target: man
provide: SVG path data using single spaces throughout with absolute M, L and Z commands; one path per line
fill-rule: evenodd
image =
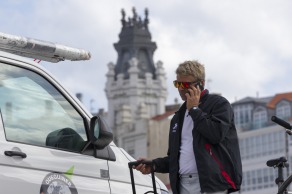
M 153 160 L 154 168 L 156 172 L 165 173 L 169 173 L 171 188 L 174 194 L 221 194 L 239 191 L 242 179 L 242 167 L 236 129 L 234 123 L 233 111 L 231 105 L 224 97 L 213 94 L 209 94 L 208 90 L 204 89 L 205 79 L 205 70 L 203 65 L 196 61 L 186 61 L 179 65 L 176 71 L 177 78 L 174 82 L 175 87 L 178 88 L 179 93 L 183 101 L 185 101 L 173 117 L 171 121 L 169 135 L 169 146 L 167 156 L 163 158 L 158 158 Z M 145 175 L 151 172 L 150 166 L 144 164 L 140 164 L 133 168 L 140 171 Z

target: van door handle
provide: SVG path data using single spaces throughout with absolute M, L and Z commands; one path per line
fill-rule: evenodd
M 26 158 L 28 156 L 24 153 L 19 151 L 6 151 L 4 152 L 6 156 L 13 157 L 14 156 L 18 156 L 22 158 Z

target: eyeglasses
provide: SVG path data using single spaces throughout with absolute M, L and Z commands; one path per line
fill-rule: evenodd
M 173 82 L 174 86 L 177 88 L 187 89 L 190 88 L 191 85 L 195 83 L 197 83 L 197 81 L 193 82 L 180 82 L 176 80 L 174 81 Z

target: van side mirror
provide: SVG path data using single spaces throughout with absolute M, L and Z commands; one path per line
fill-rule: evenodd
M 90 130 L 89 134 L 91 143 L 95 145 L 96 149 L 103 149 L 111 143 L 113 139 L 113 135 L 110 128 L 102 117 L 99 117 L 95 116 L 91 118 L 90 123 Z

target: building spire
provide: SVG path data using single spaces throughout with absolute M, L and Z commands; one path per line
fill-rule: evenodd
M 135 7 L 132 8 L 133 14 L 133 22 L 136 23 L 137 19 L 137 15 Z
M 148 17 L 149 13 L 147 7 L 145 10 L 145 18 L 143 19 L 141 18 L 133 6 L 132 11 L 133 16 L 131 17 L 127 16 L 124 9 L 121 10 L 122 16 L 121 23 L 122 21 L 122 27 L 121 32 L 119 35 L 119 41 L 113 45 L 118 53 L 118 58 L 117 63 L 115 67 L 115 79 L 117 79 L 119 74 L 123 74 L 125 79 L 129 79 L 129 71 L 130 65 L 129 60 L 135 57 L 138 61 L 137 67 L 139 71 L 138 76 L 140 78 L 146 78 L 146 72 L 151 73 L 152 77 L 156 80 L 156 68 L 153 60 L 153 56 L 154 52 L 157 48 L 156 43 L 151 40 L 151 34 L 148 27 L 149 20 Z
M 121 20 L 123 28 L 126 24 L 126 20 L 125 19 L 126 14 L 123 8 L 121 11 L 122 15 L 122 19 Z
M 148 30 L 149 19 L 148 18 L 149 12 L 147 8 L 145 10 L 145 17 L 143 22 L 141 18 L 137 13 L 135 7 L 132 8 L 133 16 L 134 17 L 128 17 L 128 21 L 126 21 L 126 14 L 124 9 L 121 10 L 122 17 L 121 21 L 122 25 L 122 27 L 130 27 L 143 28 Z
M 145 8 L 145 13 L 144 26 L 147 30 L 148 28 L 149 21 L 148 16 L 149 12 L 147 8 Z

